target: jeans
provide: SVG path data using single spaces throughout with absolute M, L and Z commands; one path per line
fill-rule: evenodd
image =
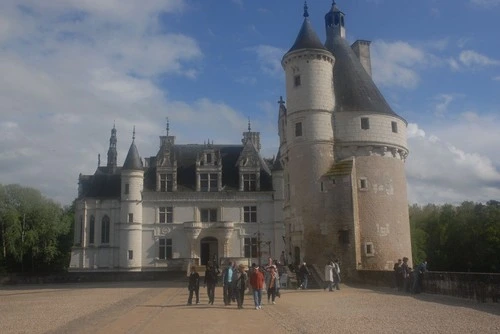
M 196 303 L 199 303 L 199 289 L 197 289 L 191 290 L 190 288 L 188 300 L 188 304 L 192 304 L 193 294 L 194 291 L 196 298 Z
M 215 289 L 215 283 L 210 283 L 208 284 L 207 285 L 207 292 L 209 300 L 209 303 L 213 304 L 214 303 Z
M 230 283 L 225 284 L 223 288 L 224 304 L 226 305 L 230 305 L 232 300 L 233 296 L 232 282 L 228 282 Z
M 253 289 L 253 295 L 255 307 L 261 306 L 262 293 L 262 289 Z
M 303 289 L 307 289 L 308 281 L 308 277 L 306 276 L 302 278 L 302 282 L 301 286 Z

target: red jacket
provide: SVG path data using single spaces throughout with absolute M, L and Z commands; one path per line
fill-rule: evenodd
M 253 271 L 250 276 L 250 284 L 252 288 L 257 290 L 259 289 L 263 289 L 264 285 L 264 275 L 261 271 L 257 269 L 258 270 L 253 270 Z

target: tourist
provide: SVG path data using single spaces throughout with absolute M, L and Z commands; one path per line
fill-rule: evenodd
M 410 282 L 410 277 L 411 269 L 408 265 L 408 260 L 410 260 L 406 257 L 403 257 L 403 262 L 401 265 L 401 270 L 403 282 L 403 289 L 405 292 L 409 292 Z
M 191 266 L 190 277 L 189 275 L 188 284 L 189 295 L 187 305 L 191 305 L 192 304 L 193 294 L 194 293 L 196 297 L 196 304 L 199 304 L 199 283 L 200 277 L 196 269 L 196 266 Z
M 232 298 L 233 294 L 232 284 L 233 274 L 233 263 L 230 261 L 227 266 L 223 271 L 222 276 L 223 290 L 223 294 L 224 304 L 226 305 L 230 305 L 231 303 Z
M 324 289 L 325 291 L 328 286 L 329 291 L 334 291 L 333 288 L 333 284 L 334 280 L 333 271 L 334 267 L 333 262 L 330 262 L 325 265 L 325 284 Z
M 253 263 L 252 268 L 250 272 L 250 285 L 252 289 L 253 298 L 254 298 L 255 309 L 257 310 L 262 308 L 262 290 L 264 286 L 264 276 L 263 272 L 259 269 L 255 263 Z
M 399 290 L 397 291 L 401 291 L 402 287 L 403 280 L 402 269 L 402 259 L 398 259 L 393 268 L 394 270 L 394 287 L 395 287 Z
M 236 294 L 236 299 L 238 307 L 238 309 L 242 309 L 243 307 L 245 291 L 247 287 L 248 279 L 247 273 L 245 271 L 245 266 L 242 264 L 240 264 L 237 269 L 236 271 L 235 269 L 236 276 L 234 280 L 233 281 L 233 289 L 235 296 Z
M 275 298 L 279 283 L 279 279 L 276 266 L 272 265 L 270 268 L 269 274 L 266 279 L 267 295 L 268 303 L 272 302 L 272 304 L 275 304 Z
M 412 292 L 415 294 L 419 294 L 422 290 L 422 283 L 424 274 L 427 270 L 427 261 L 425 260 L 420 264 L 416 267 L 413 273 L 413 279 Z
M 299 288 L 304 289 L 304 290 L 307 289 L 308 283 L 308 277 L 310 274 L 310 273 L 307 267 L 306 262 L 303 262 L 299 269 L 299 274 L 301 281 L 301 285 L 300 283 Z
M 216 268 L 211 264 L 213 263 L 209 261 L 207 264 L 207 268 L 206 268 L 204 280 L 204 284 L 207 288 L 207 293 L 209 300 L 208 304 L 214 305 L 215 292 L 215 288 L 218 280 L 218 272 Z
M 336 290 L 340 290 L 339 284 L 341 280 L 340 272 L 340 268 L 339 259 L 335 259 L 335 260 L 333 263 L 334 269 L 333 267 L 334 284 L 333 284 Z

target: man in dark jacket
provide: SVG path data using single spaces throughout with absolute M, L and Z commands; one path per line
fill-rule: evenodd
M 207 265 L 207 266 L 204 279 L 204 284 L 207 288 L 207 292 L 209 300 L 209 304 L 214 305 L 215 289 L 218 279 L 218 273 L 217 269 L 213 266 L 211 262 L 209 261 Z

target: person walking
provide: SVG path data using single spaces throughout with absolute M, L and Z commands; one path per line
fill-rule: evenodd
M 226 305 L 230 305 L 232 300 L 233 292 L 232 286 L 234 285 L 232 284 L 233 278 L 233 263 L 230 261 L 227 266 L 223 271 L 222 277 L 223 287 L 223 294 L 224 304 Z
M 240 264 L 237 269 L 235 278 L 233 281 L 233 292 L 235 292 L 238 309 L 242 309 L 243 307 L 245 292 L 247 286 L 248 280 L 248 276 L 246 272 L 245 271 L 245 266 L 242 264 Z
M 257 310 L 262 308 L 262 290 L 264 286 L 264 274 L 260 269 L 255 263 L 253 264 L 252 265 L 252 269 L 250 275 L 250 286 L 252 287 L 252 291 L 254 300 L 255 308 Z
M 339 259 L 335 259 L 334 264 L 333 262 L 334 269 L 333 267 L 334 284 L 333 284 L 336 290 L 340 290 L 339 284 L 341 280 L 340 274 L 340 270 Z
M 189 295 L 187 305 L 192 305 L 193 294 L 195 294 L 196 298 L 196 304 L 199 304 L 199 283 L 200 277 L 197 271 L 195 266 L 191 266 L 189 279 L 188 280 L 188 285 Z
M 305 263 L 304 261 L 299 270 L 299 274 L 301 278 L 301 285 L 298 287 L 303 289 L 307 289 L 308 283 L 308 277 L 310 274 L 309 270 L 308 270 L 306 262 Z
M 333 262 L 330 262 L 325 265 L 325 284 L 324 289 L 325 291 L 328 286 L 329 291 L 334 291 L 333 288 L 334 277 L 333 272 L 334 267 Z
M 274 265 L 269 268 L 269 273 L 266 279 L 267 295 L 268 303 L 276 304 L 275 303 L 276 293 L 278 289 L 279 279 L 277 269 L 275 265 Z
M 212 264 L 212 262 L 208 261 L 207 266 L 205 273 L 204 281 L 204 285 L 207 289 L 207 293 L 209 300 L 208 304 L 214 305 L 215 292 L 215 288 L 217 284 L 218 278 L 218 274 L 217 270 Z

